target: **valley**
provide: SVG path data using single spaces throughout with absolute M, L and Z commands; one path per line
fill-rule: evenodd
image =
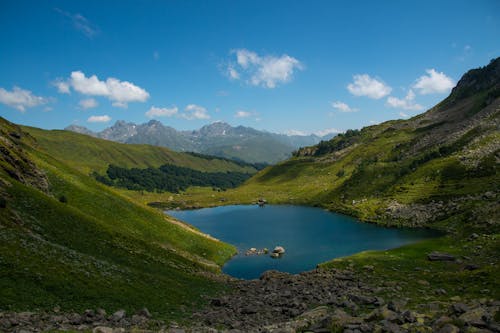
M 170 332 L 194 331 L 273 332 L 404 331 L 427 332 L 498 332 L 500 319 L 499 255 L 500 251 L 499 161 L 500 143 L 500 57 L 483 67 L 466 72 L 447 98 L 428 111 L 406 120 L 394 120 L 337 135 L 330 140 L 298 149 L 291 158 L 260 170 L 259 159 L 248 159 L 251 163 L 205 155 L 178 152 L 152 145 L 118 143 L 68 131 L 51 131 L 14 124 L 0 117 L 0 330 L 13 331 L 70 330 L 104 332 L 144 330 Z M 254 280 L 237 280 L 221 273 L 221 266 L 237 253 L 236 247 L 204 234 L 194 227 L 163 213 L 163 209 L 188 209 L 254 203 L 263 198 L 271 205 L 280 204 L 312 206 L 351 216 L 362 221 L 392 227 L 418 227 L 438 230 L 446 235 L 389 250 L 367 251 L 321 263 L 315 269 L 295 275 L 269 270 Z M 158 187 L 108 186 L 95 180 L 95 173 L 105 175 L 112 164 L 116 170 L 156 170 L 167 165 L 202 184 L 201 177 L 233 173 L 253 175 L 238 187 L 189 186 L 184 183 L 169 193 Z

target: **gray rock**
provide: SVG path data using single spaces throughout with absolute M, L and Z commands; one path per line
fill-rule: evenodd
M 466 305 L 462 303 L 455 303 L 451 305 L 450 309 L 452 313 L 456 315 L 460 315 L 468 311 L 469 309 L 470 308 Z
M 457 327 L 451 324 L 446 324 L 440 328 L 438 332 L 439 333 L 459 333 L 460 331 L 461 330 Z
M 151 318 L 152 317 L 151 314 L 147 308 L 142 308 L 141 310 L 137 311 L 137 315 L 147 318 Z
M 429 261 L 455 261 L 455 257 L 452 255 L 447 253 L 437 252 L 433 252 L 427 255 Z
M 113 314 L 110 319 L 116 322 L 122 320 L 126 315 L 126 311 L 122 309 L 123 310 L 119 310 L 114 313 Z

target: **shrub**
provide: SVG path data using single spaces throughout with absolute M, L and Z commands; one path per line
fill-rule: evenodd
M 59 201 L 62 203 L 67 203 L 68 201 L 65 195 L 61 195 L 59 198 Z

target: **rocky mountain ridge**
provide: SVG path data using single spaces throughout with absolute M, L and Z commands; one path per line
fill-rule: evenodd
M 113 125 L 99 132 L 93 132 L 83 126 L 73 125 L 66 127 L 65 130 L 71 131 L 117 142 L 135 144 L 147 144 L 166 147 L 176 151 L 186 151 L 207 154 L 254 163 L 275 163 L 289 157 L 293 151 L 303 146 L 308 146 L 329 139 L 332 135 L 319 136 L 314 134 L 305 136 L 297 135 L 288 135 L 256 130 L 250 127 L 240 126 L 234 127 L 224 122 L 215 122 L 193 131 L 179 131 L 156 120 L 152 120 L 146 123 L 137 124 L 120 120 Z

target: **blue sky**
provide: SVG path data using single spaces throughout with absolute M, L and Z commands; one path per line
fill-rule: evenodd
M 99 130 L 112 125 L 117 119 L 141 123 L 154 119 L 179 129 L 194 129 L 215 121 L 286 133 L 322 133 L 357 128 L 390 119 L 403 118 L 423 112 L 444 98 L 466 70 L 485 65 L 500 54 L 500 2 L 496 0 L 460 1 L 122 1 L 14 1 L 2 0 L 0 6 L 0 115 L 13 122 L 49 129 L 63 128 L 72 123 Z

